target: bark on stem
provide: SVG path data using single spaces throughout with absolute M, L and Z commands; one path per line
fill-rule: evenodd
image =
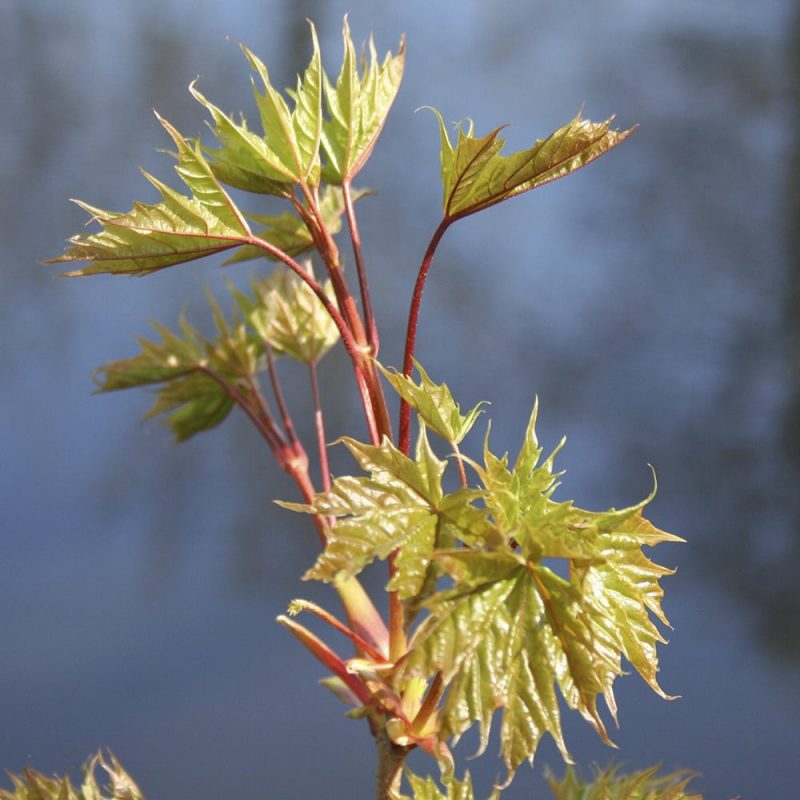
M 380 728 L 375 735 L 376 746 L 378 755 L 378 767 L 376 779 L 376 800 L 396 800 L 400 794 L 403 767 L 410 749 L 395 744 L 388 736 L 384 728 Z

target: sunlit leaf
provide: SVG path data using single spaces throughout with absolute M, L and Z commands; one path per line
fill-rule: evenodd
M 60 258 L 52 259 L 49 263 L 89 261 L 89 266 L 66 274 L 76 276 L 103 273 L 126 274 L 144 274 L 236 247 L 249 241 L 252 234 L 243 216 L 219 183 L 197 145 L 187 141 L 166 121 L 159 118 L 178 148 L 176 171 L 192 193 L 191 197 L 184 196 L 144 171 L 145 177 L 161 192 L 162 202 L 151 205 L 137 202 L 128 213 L 104 211 L 76 201 L 103 228 L 100 232 L 75 236 L 70 240 L 71 246 Z
M 469 772 L 465 773 L 464 780 L 460 781 L 454 778 L 446 783 L 446 793 L 442 792 L 433 778 L 429 776 L 423 779 L 407 769 L 405 775 L 413 792 L 413 798 L 403 797 L 399 800 L 474 800 L 474 796 L 471 778 Z M 494 790 L 488 800 L 498 800 L 500 794 L 499 790 Z
M 379 63 L 374 41 L 370 38 L 368 48 L 369 57 L 364 53 L 359 74 L 356 52 L 350 34 L 348 22 L 345 17 L 343 28 L 344 53 L 342 66 L 335 85 L 324 75 L 325 98 L 329 115 L 323 122 L 322 144 L 327 159 L 322 172 L 325 180 L 332 183 L 340 183 L 355 176 L 370 156 L 399 88 L 403 73 L 405 54 L 405 42 L 401 40 L 397 55 L 387 54 L 383 62 Z
M 575 769 L 569 768 L 562 779 L 558 779 L 548 771 L 546 775 L 549 787 L 555 800 L 702 800 L 701 795 L 687 792 L 688 785 L 694 776 L 690 773 L 683 771 L 662 775 L 658 775 L 659 766 L 629 774 L 620 774 L 616 766 L 605 770 L 596 769 L 592 780 L 584 780 Z
M 416 360 L 414 364 L 420 376 L 420 383 L 416 384 L 410 377 L 406 377 L 395 370 L 378 366 L 386 378 L 399 394 L 420 417 L 431 430 L 448 442 L 457 444 L 461 442 L 474 424 L 481 412 L 480 403 L 463 415 L 459 405 L 454 399 L 448 387 L 444 384 L 435 384 Z
M 450 687 L 439 713 L 442 736 L 458 738 L 474 721 L 479 723 L 481 750 L 485 748 L 494 711 L 501 710 L 500 747 L 510 777 L 522 760 L 532 760 L 541 737 L 548 732 L 568 761 L 569 755 L 562 735 L 558 693 L 570 708 L 578 710 L 606 742 L 609 738 L 597 707 L 597 697 L 602 696 L 613 717 L 616 712 L 612 683 L 623 672 L 621 658 L 625 657 L 656 692 L 665 697 L 656 680 L 658 666 L 656 644 L 664 640 L 650 618 L 650 613 L 665 623 L 658 580 L 672 571 L 649 562 L 640 548 L 679 539 L 656 529 L 642 517 L 645 502 L 622 511 L 590 512 L 550 499 L 555 486 L 552 457 L 539 464 L 540 449 L 534 431 L 536 408 L 514 468 L 509 470 L 507 456 L 498 459 L 486 446 L 484 467 L 476 467 L 486 490 L 482 498 L 496 527 L 505 533 L 505 544 L 458 550 L 433 554 L 434 561 L 452 580 L 453 586 L 435 593 L 425 604 L 430 613 L 417 630 L 399 677 L 434 677 L 438 672 Z M 554 559 L 562 559 L 563 571 L 556 568 Z
M 478 211 L 564 176 L 584 166 L 624 140 L 633 130 L 619 131 L 610 129 L 611 119 L 599 124 L 583 119 L 580 115 L 542 140 L 537 140 L 531 148 L 506 156 L 500 154 L 506 142 L 499 137 L 501 127 L 482 137 L 474 137 L 472 122 L 465 130 L 459 126 L 455 146 L 451 142 L 441 115 L 435 111 L 439 122 L 441 139 L 441 171 L 443 187 L 443 207 L 445 218 L 459 218 Z
M 277 355 L 287 355 L 297 360 L 309 363 L 319 361 L 339 339 L 339 331 L 322 303 L 310 287 L 296 275 L 283 268 L 278 268 L 267 278 L 253 280 L 250 296 L 234 290 L 234 294 L 248 323 L 256 332 L 262 341 L 269 343 Z M 322 288 L 333 299 L 330 282 L 326 282 Z M 310 261 L 305 264 L 306 271 L 313 276 L 313 270 Z
M 99 752 L 83 767 L 83 780 L 80 788 L 74 787 L 68 776 L 62 778 L 50 777 L 27 767 L 22 775 L 8 774 L 12 784 L 11 790 L 0 789 L 0 800 L 143 800 L 143 796 L 134 781 L 121 766 L 113 754 L 109 754 L 107 759 Z M 108 780 L 108 787 L 103 787 L 96 774 L 98 767 L 103 768 Z
M 161 338 L 159 342 L 139 338 L 140 352 L 136 357 L 108 363 L 97 370 L 95 376 L 99 391 L 105 392 L 136 387 L 162 384 L 146 418 L 167 414 L 167 421 L 177 441 L 184 441 L 199 432 L 216 426 L 226 418 L 234 403 L 229 387 L 235 387 L 257 370 L 258 348 L 240 320 L 229 325 L 212 299 L 212 307 L 217 327 L 217 336 L 211 340 L 203 337 L 183 316 L 180 321 L 180 333 L 174 333 L 158 323 L 153 324 Z
M 412 598 L 419 594 L 425 582 L 433 551 L 445 543 L 451 547 L 462 528 L 478 527 L 484 513 L 470 504 L 477 496 L 474 491 L 462 490 L 445 496 L 440 480 L 447 464 L 433 455 L 423 427 L 414 460 L 401 453 L 386 438 L 380 446 L 366 445 L 347 438 L 342 440 L 369 477 L 342 477 L 336 479 L 330 492 L 318 494 L 311 505 L 281 504 L 288 508 L 338 518 L 329 533 L 326 548 L 306 577 L 330 582 L 338 576 L 354 576 L 376 558 L 384 559 L 400 547 L 395 564 L 396 574 L 388 586 L 403 598 Z
M 263 136 L 251 131 L 243 117 L 237 122 L 204 97 L 192 84 L 189 91 L 210 113 L 214 122 L 212 130 L 221 146 L 207 150 L 213 170 L 219 179 L 232 186 L 251 192 L 289 196 L 295 184 L 315 185 L 319 184 L 319 148 L 322 120 L 322 73 L 320 52 L 315 29 L 312 23 L 311 28 L 313 48 L 312 58 L 303 76 L 298 78 L 295 90 L 287 90 L 295 107 L 291 109 L 281 94 L 272 86 L 267 68 L 254 53 L 242 45 L 242 49 L 251 66 L 261 80 L 263 93 L 253 84 L 253 90 L 260 114 Z
M 189 89 L 194 98 L 208 110 L 214 122 L 212 131 L 220 144 L 218 148 L 203 147 L 216 178 L 230 186 L 250 192 L 289 197 L 294 185 L 294 175 L 285 166 L 267 144 L 266 137 L 250 130 L 246 119 L 242 115 L 237 122 L 212 103 L 196 88 L 196 81 L 190 85 Z

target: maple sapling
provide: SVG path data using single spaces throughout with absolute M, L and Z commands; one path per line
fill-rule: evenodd
M 158 116 L 175 149 L 176 170 L 185 188 L 178 191 L 145 172 L 161 199 L 120 214 L 79 203 L 100 229 L 77 235 L 55 263 L 82 264 L 67 275 L 145 275 L 224 251 L 227 265 L 256 260 L 259 268 L 246 290 L 230 284 L 230 314 L 209 296 L 216 333 L 208 338 L 182 317 L 176 331 L 157 324 L 154 339 L 140 339 L 138 355 L 102 365 L 95 377 L 102 393 L 146 385 L 157 390 L 148 416 L 164 415 L 178 442 L 219 425 L 235 407 L 244 413 L 299 490 L 299 498 L 279 502 L 283 508 L 308 515 L 319 539 L 319 553 L 303 578 L 330 583 L 342 602 L 342 616 L 311 602 L 296 599 L 278 620 L 329 673 L 323 683 L 370 728 L 378 753 L 376 798 L 473 799 L 472 781 L 456 767 L 452 746 L 473 726 L 485 751 L 494 721 L 505 775 L 491 793 L 497 799 L 524 760 L 532 762 L 543 735 L 550 735 L 566 762 L 571 759 L 562 729 L 560 704 L 578 712 L 607 743 L 607 718 L 616 721 L 615 680 L 623 674 L 623 658 L 659 696 L 657 645 L 664 642 L 661 578 L 673 571 L 650 560 L 644 549 L 680 539 L 655 527 L 644 515 L 651 497 L 625 509 L 594 512 L 556 498 L 555 451 L 545 457 L 535 432 L 539 404 L 535 402 L 515 456 L 493 452 L 479 404 L 464 411 L 445 384 L 437 384 L 417 360 L 417 319 L 438 244 L 455 222 L 572 173 L 620 144 L 631 133 L 577 117 L 528 148 L 505 155 L 501 127 L 477 137 L 471 124 L 451 134 L 437 111 L 441 151 L 442 211 L 412 287 L 401 370 L 379 363 L 379 335 L 355 205 L 364 192 L 353 183 L 371 155 L 397 93 L 404 69 L 405 45 L 381 60 L 371 39 L 359 59 L 344 20 L 342 64 L 334 80 L 325 73 L 313 24 L 311 62 L 285 97 L 272 86 L 266 65 L 245 46 L 261 129 L 225 114 L 192 84 L 189 91 L 210 115 L 214 146 L 186 137 Z M 571 769 L 563 779 L 548 778 L 558 800 L 582 798 L 687 798 L 688 775 L 599 771 L 586 783 Z M 326 429 L 316 365 L 341 341 L 363 411 L 363 426 L 344 431 Z M 110 771 L 113 797 L 141 797 L 118 763 L 94 759 L 81 791 L 30 772 L 0 798 L 102 798 L 92 776 L 97 764 Z M 304 364 L 314 408 L 310 426 L 295 426 L 293 400 L 282 388 L 281 373 L 287 360 Z M 362 587 L 359 573 L 375 561 L 386 561 L 387 615 Z M 280 199 L 283 212 L 267 216 L 241 208 L 228 189 Z M 439 779 L 416 776 L 405 763 L 412 750 L 424 750 L 438 767 Z M 353 475 L 331 475 L 328 447 L 346 447 L 357 466 Z M 336 647 L 301 623 L 309 613 L 349 643 Z M 355 270 L 346 273 L 337 238 L 347 236 Z M 386 392 L 396 396 L 400 411 L 395 434 Z M 311 428 L 315 443 L 307 448 L 302 433 Z M 448 470 L 457 471 L 457 488 L 444 478 Z M 597 709 L 602 696 L 608 715 Z

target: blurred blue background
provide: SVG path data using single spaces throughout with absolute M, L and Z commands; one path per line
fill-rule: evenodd
M 372 796 L 373 753 L 365 725 L 345 719 L 336 700 L 316 684 L 321 669 L 273 619 L 298 594 L 336 604 L 330 592 L 297 580 L 316 553 L 314 533 L 270 501 L 296 496 L 244 419 L 235 415 L 219 430 L 176 448 L 160 425 L 136 423 L 150 402 L 143 392 L 93 398 L 90 371 L 105 361 L 132 355 L 151 318 L 171 324 L 182 309 L 204 325 L 203 287 L 221 288 L 224 274 L 245 281 L 251 265 L 220 271 L 216 262 L 196 262 L 144 279 L 59 280 L 37 261 L 57 254 L 85 220 L 69 196 L 118 211 L 153 195 L 136 166 L 172 176 L 153 106 L 188 136 L 202 132 L 204 116 L 185 88 L 199 74 L 201 91 L 227 110 L 253 109 L 240 40 L 262 55 L 278 86 L 289 85 L 310 56 L 306 16 L 316 21 L 329 71 L 339 68 L 341 17 L 348 10 L 357 41 L 374 29 L 381 53 L 408 35 L 407 75 L 386 129 L 361 182 L 380 191 L 358 207 L 383 335 L 383 362 L 397 365 L 411 284 L 439 211 L 438 133 L 425 104 L 439 107 L 447 121 L 473 117 L 480 133 L 507 122 L 511 148 L 524 147 L 584 109 L 588 117 L 641 127 L 621 148 L 580 173 L 453 227 L 440 249 L 424 303 L 418 354 L 434 378 L 447 381 L 464 404 L 490 399 L 495 448 L 517 447 L 534 394 L 540 395 L 540 437 L 547 448 L 569 434 L 559 465 L 567 470 L 561 495 L 590 508 L 632 504 L 649 492 L 653 463 L 660 487 L 649 516 L 689 542 L 659 548 L 657 560 L 680 568 L 666 583 L 671 645 L 661 650 L 663 686 L 683 699 L 665 704 L 633 676 L 619 681 L 619 752 L 604 747 L 580 719 L 566 718 L 567 739 L 578 761 L 694 768 L 703 774 L 696 787 L 709 799 L 795 797 L 800 709 L 800 319 L 798 202 L 800 4 L 785 0 L 711 2 L 642 0 L 465 2 L 126 0 L 5 0 L 0 5 L 0 226 L 1 297 L 0 768 L 73 769 L 101 744 L 113 748 L 150 798 L 358 798 Z M 362 433 L 345 363 L 337 353 L 322 368 L 329 436 Z M 562 767 L 549 741 L 532 769 L 522 768 L 508 798 L 543 797 L 542 766 Z M 471 765 L 483 794 L 502 765 L 489 757 Z M 286 387 L 306 414 L 304 374 L 285 369 Z

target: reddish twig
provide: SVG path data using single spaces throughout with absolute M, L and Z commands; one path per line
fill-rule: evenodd
M 412 372 L 420 306 L 427 278 L 434 255 L 441 239 L 454 218 L 445 217 L 441 222 L 434 233 L 423 258 L 413 292 L 409 312 L 403 366 L 403 374 L 408 377 Z M 410 408 L 406 400 L 401 400 L 398 443 L 400 450 L 407 455 L 410 447 Z
M 372 357 L 377 358 L 379 349 L 379 338 L 376 320 L 372 305 L 362 251 L 362 245 L 355 212 L 351 190 L 350 180 L 345 180 L 341 183 L 346 214 L 358 277 L 367 334 L 367 338 Z

